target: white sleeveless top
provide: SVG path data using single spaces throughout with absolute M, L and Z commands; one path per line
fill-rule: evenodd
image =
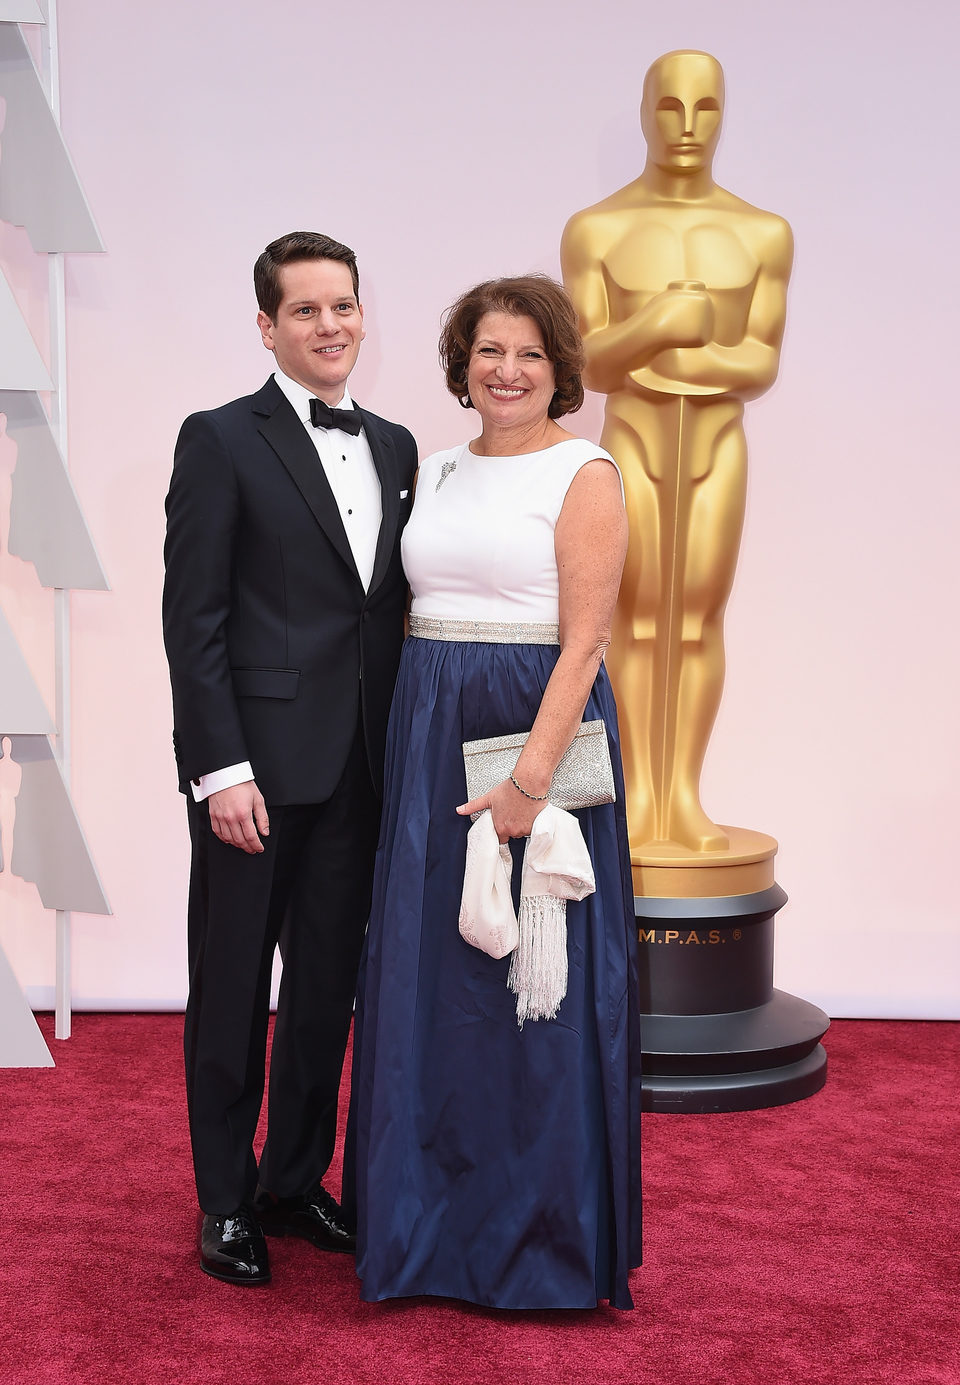
M 421 616 L 482 621 L 557 623 L 559 586 L 553 534 L 568 488 L 581 466 L 599 457 L 617 465 L 606 451 L 586 439 L 572 438 L 536 452 L 514 456 L 485 457 L 472 454 L 467 444 L 432 454 L 420 465 L 414 508 L 402 535 L 401 550 L 404 569 L 413 594 L 411 612 Z

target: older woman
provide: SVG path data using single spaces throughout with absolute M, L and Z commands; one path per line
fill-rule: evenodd
M 639 1262 L 639 1065 L 633 912 L 615 707 L 603 663 L 627 541 L 622 489 L 614 459 L 556 422 L 582 404 L 581 345 L 573 312 L 561 287 L 545 277 L 533 276 L 482 283 L 463 295 L 447 314 L 440 347 L 449 389 L 481 418 L 478 438 L 430 457 L 421 465 L 415 507 L 402 544 L 413 599 L 388 739 L 384 816 L 356 1027 L 351 1138 L 357 1147 L 358 1267 L 366 1300 L 431 1293 L 503 1308 L 632 1306 L 627 1271 Z M 548 793 L 551 777 L 583 718 L 605 721 L 617 786 L 617 802 L 577 813 L 596 879 L 596 893 L 567 906 L 568 982 L 557 1016 L 518 1023 L 516 1000 L 506 985 L 509 963 L 470 947 L 457 930 L 470 815 L 489 809 L 500 842 L 527 837 Z M 482 797 L 466 803 L 463 741 L 526 731 L 530 733 L 512 775 Z

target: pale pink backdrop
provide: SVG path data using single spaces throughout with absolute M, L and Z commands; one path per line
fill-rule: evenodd
M 186 824 L 172 764 L 169 694 L 159 632 L 163 493 L 182 416 L 257 388 L 271 366 L 255 329 L 250 265 L 264 243 L 289 228 L 322 228 L 358 249 L 369 334 L 354 382 L 358 399 L 412 427 L 425 451 L 466 437 L 470 421 L 444 393 L 435 360 L 439 313 L 462 287 L 482 277 L 531 269 L 557 272 L 559 235 L 569 214 L 636 176 L 644 157 L 636 110 L 644 69 L 666 49 L 704 47 L 724 64 L 729 100 L 716 174 L 728 188 L 792 221 L 798 246 L 780 383 L 748 411 L 752 477 L 742 559 L 727 621 L 728 683 L 704 778 L 705 806 L 721 820 L 770 832 L 781 842 L 777 876 L 791 897 L 779 920 L 777 983 L 841 1016 L 958 1016 L 957 842 L 956 385 L 957 281 L 954 65 L 960 27 L 952 0 L 882 8 L 867 0 L 812 0 L 791 10 L 759 0 L 689 0 L 682 6 L 606 0 L 592 6 L 544 0 L 509 7 L 453 6 L 439 0 L 333 6 L 294 1 L 133 5 L 126 0 L 60 0 L 62 123 L 108 251 L 67 260 L 71 472 L 114 591 L 74 595 L 74 795 L 115 916 L 75 916 L 74 986 L 79 1007 L 179 1007 L 185 995 Z M 52 1001 L 53 923 L 30 886 L 0 875 L 0 939 L 35 1004 Z M 42 686 L 52 699 L 51 603 L 28 566 L 9 558 L 0 569 L 0 596 Z M 46 267 L 19 230 L 0 232 L 0 260 L 44 350 Z M 591 398 L 576 427 L 597 437 L 602 408 Z

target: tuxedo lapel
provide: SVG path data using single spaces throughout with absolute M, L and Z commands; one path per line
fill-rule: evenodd
M 363 421 L 364 432 L 369 444 L 380 483 L 382 516 L 369 592 L 373 593 L 387 573 L 393 550 L 399 515 L 398 471 L 394 443 L 377 418 L 355 404 L 359 408 Z
M 254 412 L 260 416 L 258 428 L 292 478 L 321 528 L 352 574 L 360 581 L 357 569 L 336 501 L 317 453 L 306 434 L 302 423 L 272 377 L 254 399 Z

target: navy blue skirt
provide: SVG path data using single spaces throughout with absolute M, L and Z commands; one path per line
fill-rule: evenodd
M 583 715 L 606 722 L 617 783 L 617 803 L 577 813 L 596 874 L 597 893 L 567 906 L 569 982 L 557 1019 L 517 1024 L 515 998 L 506 986 L 509 958 L 497 961 L 467 944 L 457 932 L 468 821 L 454 812 L 466 799 L 462 742 L 530 729 L 559 651 L 556 646 L 483 644 L 410 638 L 405 642 L 388 735 L 384 811 L 370 922 L 358 992 L 349 1140 L 355 1167 L 358 1238 L 357 1268 L 364 1300 L 427 1294 L 504 1308 L 585 1308 L 607 1299 L 618 1308 L 632 1308 L 627 1272 L 640 1261 L 639 1044 L 634 913 L 615 705 L 605 669 L 600 672 Z M 523 842 L 515 843 L 514 888 L 518 890 Z

